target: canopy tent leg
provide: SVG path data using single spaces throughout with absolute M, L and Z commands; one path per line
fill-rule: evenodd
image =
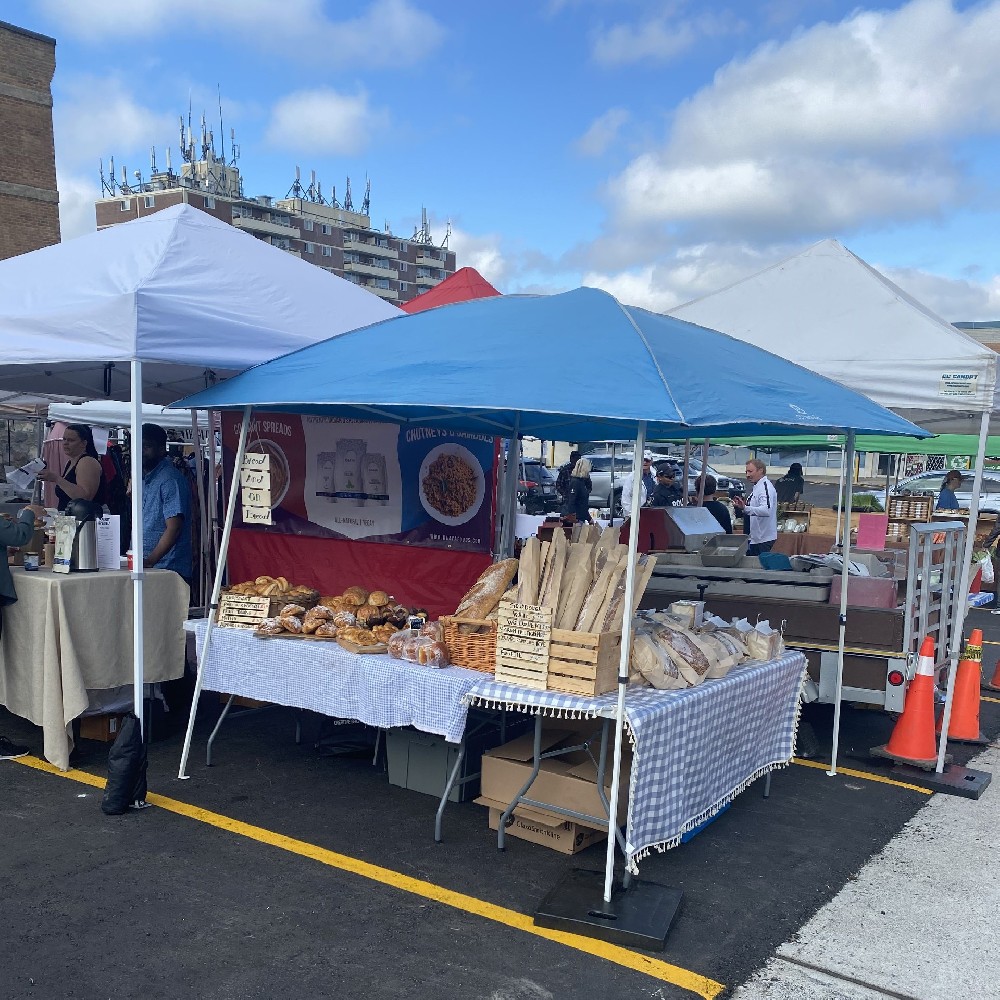
M 501 558 L 509 558 L 514 550 L 517 503 L 517 487 L 521 461 L 520 432 L 520 413 L 517 413 L 508 451 L 507 465 L 505 471 L 505 480 L 502 535 L 501 533 Z
M 685 441 L 683 465 L 683 469 L 680 486 L 682 490 L 683 500 L 686 504 L 688 497 L 688 480 L 690 469 L 691 445 L 691 439 L 687 438 Z
M 220 440 L 221 438 L 221 415 L 219 411 L 207 410 L 209 443 L 209 519 L 211 542 L 211 550 L 213 558 L 212 565 L 212 572 L 218 564 L 219 548 L 218 519 L 218 483 L 217 479 L 218 471 L 216 456 L 216 433 L 215 428 L 217 416 L 220 424 Z
M 701 473 L 699 477 L 699 485 L 697 493 L 697 506 L 703 506 L 705 497 L 705 482 L 707 474 L 710 439 L 705 437 L 702 447 L 701 464 Z
M 849 575 L 848 571 L 851 548 L 851 533 L 850 529 L 853 497 L 853 490 L 848 489 L 846 496 L 843 541 L 841 553 L 843 562 L 841 577 L 837 671 L 834 704 L 833 738 L 830 768 L 827 773 L 831 777 L 836 775 L 839 746 L 839 733 L 841 717 L 844 660 L 846 633 Z M 847 435 L 846 450 L 846 462 L 843 467 L 853 469 L 855 453 L 855 431 L 849 431 Z
M 143 599 L 144 567 L 143 528 L 143 479 L 141 427 L 142 421 L 142 362 L 134 359 L 131 363 L 131 407 L 130 422 L 132 546 L 133 559 L 131 575 L 133 589 L 133 656 L 134 711 L 140 723 L 140 730 L 145 734 L 143 703 L 144 671 Z
M 205 635 L 199 657 L 196 680 L 178 774 L 179 779 L 187 779 L 186 768 L 198 704 L 202 688 L 204 669 L 209 649 L 216 611 L 219 602 L 223 575 L 234 518 L 240 481 L 240 471 L 245 453 L 250 423 L 251 407 L 244 407 L 243 416 L 222 537 L 220 554 L 216 568 L 211 599 L 208 605 Z
M 535 914 L 535 924 L 601 938 L 629 946 L 662 949 L 683 896 L 679 890 L 638 880 L 630 880 L 620 888 L 613 890 L 618 821 L 617 811 L 625 714 L 625 702 L 633 627 L 633 611 L 642 465 L 646 436 L 646 421 L 639 424 L 633 457 L 632 478 L 633 484 L 622 638 L 619 666 L 612 777 L 609 799 L 609 827 L 602 898 L 598 898 L 600 873 L 573 871 L 547 895 Z
M 845 447 L 842 443 L 840 448 L 841 452 L 841 460 L 838 487 L 837 513 L 835 535 L 835 547 L 839 547 L 841 543 L 842 511 L 843 507 L 845 481 L 847 462 Z

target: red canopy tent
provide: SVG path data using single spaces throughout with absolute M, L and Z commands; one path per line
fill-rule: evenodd
M 501 293 L 485 279 L 473 267 L 463 267 L 436 286 L 399 307 L 404 311 L 410 314 L 445 305 L 475 299 L 500 295 Z

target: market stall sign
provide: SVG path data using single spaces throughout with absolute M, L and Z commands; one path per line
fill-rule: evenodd
M 540 690 L 546 690 L 550 646 L 552 630 L 552 608 L 501 600 L 498 613 L 496 660 L 496 679 Z
M 240 473 L 243 523 L 269 525 L 273 523 L 270 460 L 269 453 L 245 453 Z
M 222 627 L 253 629 L 257 628 L 268 616 L 270 607 L 270 599 L 266 597 L 253 597 L 236 594 L 225 594 L 220 598 L 218 617 L 218 624 Z

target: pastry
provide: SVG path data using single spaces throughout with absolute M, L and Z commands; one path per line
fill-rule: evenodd
M 281 624 L 274 618 L 265 618 L 256 629 L 259 634 L 272 636 L 282 634 L 284 630 Z
M 355 615 L 359 625 L 366 627 L 383 624 L 384 620 L 384 614 L 381 608 L 368 605 L 363 605 L 356 610 Z
M 318 625 L 314 634 L 320 636 L 327 638 L 335 638 L 338 634 L 338 628 L 331 622 L 327 621 Z
M 351 611 L 341 610 L 333 613 L 331 620 L 336 627 L 341 628 L 354 627 L 357 623 L 356 617 Z
M 288 615 L 278 617 L 277 621 L 283 628 L 287 632 L 299 635 L 302 631 L 302 620 L 297 617 Z
M 377 607 L 384 607 L 390 603 L 390 597 L 385 591 L 373 591 L 368 595 L 367 602 L 369 605 Z
M 288 603 L 280 610 L 280 616 L 301 616 L 307 611 L 304 607 L 298 604 L 292 603 Z
M 369 592 L 365 589 L 359 586 L 353 586 L 348 588 L 344 591 L 343 596 L 352 600 L 359 606 L 363 604 L 368 600 Z

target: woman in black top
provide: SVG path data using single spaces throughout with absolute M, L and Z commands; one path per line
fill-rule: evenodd
M 792 463 L 789 467 L 788 471 L 775 485 L 778 503 L 784 503 L 798 502 L 804 490 L 804 479 L 801 463 Z
M 47 469 L 37 474 L 40 480 L 54 483 L 58 510 L 63 511 L 71 500 L 78 499 L 90 500 L 102 504 L 106 502 L 106 488 L 101 465 L 90 426 L 83 424 L 69 424 L 64 430 L 62 445 L 67 461 L 61 475 Z
M 567 515 L 575 515 L 578 523 L 590 523 L 589 504 L 591 485 L 590 474 L 592 467 L 590 460 L 580 458 L 576 463 L 572 471 L 562 507 L 562 514 Z

